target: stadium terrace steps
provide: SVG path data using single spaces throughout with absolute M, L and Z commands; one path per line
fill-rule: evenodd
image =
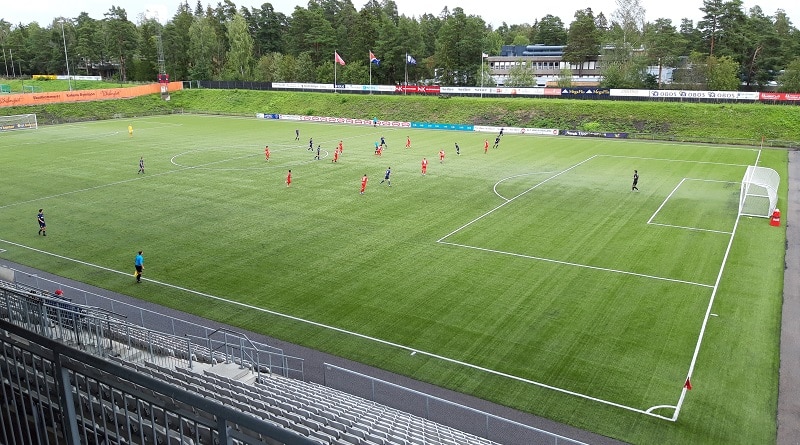
M 138 365 L 116 358 L 117 362 L 220 402 L 325 444 L 360 445 L 492 445 L 494 442 L 346 393 L 322 385 L 265 373 L 257 382 L 253 372 L 234 363 L 221 363 L 214 365 L 195 363 L 192 370 L 179 367 L 170 369 L 153 363 Z

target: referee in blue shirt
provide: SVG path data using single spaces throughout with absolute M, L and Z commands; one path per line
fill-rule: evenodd
M 143 251 L 140 250 L 136 256 L 135 259 L 136 279 L 137 283 L 141 282 L 141 278 L 143 269 Z

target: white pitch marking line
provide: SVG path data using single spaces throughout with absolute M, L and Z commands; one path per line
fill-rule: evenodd
M 184 171 L 194 169 L 202 169 L 209 165 L 225 162 L 229 160 L 240 159 L 242 158 L 234 158 L 211 162 L 192 167 L 193 166 L 182 166 L 172 161 L 172 160 L 181 154 L 172 157 L 171 162 L 180 168 L 159 173 L 146 175 L 128 179 L 76 190 L 61 193 L 57 194 L 9 204 L 0 206 L 0 209 L 4 209 L 10 207 L 48 199 L 55 198 L 77 193 L 84 192 L 116 185 L 124 184 L 129 182 L 151 178 L 174 173 L 178 173 Z M 252 154 L 244 157 L 257 156 Z
M 654 406 L 646 410 L 647 413 L 652 413 L 653 410 L 665 408 L 670 408 L 674 409 L 677 407 L 673 405 L 656 405 L 658 406 Z
M 551 176 L 528 189 L 502 203 L 496 207 L 470 221 L 439 239 L 437 242 L 441 242 L 445 239 L 462 230 L 477 221 L 487 216 L 518 198 L 551 180 L 585 163 L 595 158 L 598 155 L 594 155 L 566 169 Z
M 687 178 L 683 178 L 675 187 L 669 194 L 662 203 L 657 209 L 647 222 L 649 225 L 658 213 L 664 206 L 670 198 L 678 189 L 683 183 L 686 179 Z
M 563 265 L 583 268 L 614 273 L 670 282 L 708 288 L 712 288 L 713 285 L 706 284 L 671 278 L 663 277 L 626 271 L 582 264 L 553 259 L 491 249 L 443 241 L 437 241 L 442 244 L 488 252 L 547 262 Z
M 743 167 L 747 167 L 749 164 L 738 164 L 724 163 L 705 161 L 700 161 L 677 159 L 660 158 L 646 157 L 628 156 L 616 155 L 602 155 L 595 155 L 601 157 L 622 158 L 627 159 L 650 160 L 656 161 L 675 162 L 680 162 L 702 164 L 719 165 L 724 166 Z
M 252 310 L 262 312 L 318 327 L 349 335 L 381 344 L 416 353 L 447 362 L 525 383 L 573 396 L 630 411 L 666 420 L 671 420 L 666 417 L 650 413 L 644 410 L 594 397 L 502 372 L 436 354 L 415 349 L 407 346 L 359 333 L 290 315 L 255 306 L 235 301 L 198 291 L 143 277 L 144 281 L 222 302 Z M 53 257 L 125 276 L 129 275 L 128 273 L 35 248 L 6 240 L 0 238 L 0 241 L 22 248 Z
M 692 227 L 683 226 L 666 224 L 648 222 L 647 224 L 651 225 L 667 227 L 683 229 L 695 231 L 699 231 L 715 233 L 724 234 L 731 234 L 732 232 L 716 230 L 711 229 L 707 229 Z
M 708 305 L 695 348 L 687 375 L 687 379 L 691 379 L 697 360 L 702 342 L 709 318 L 712 314 L 711 311 L 723 274 L 727 261 L 735 236 L 740 217 L 737 213 L 737 217 L 719 270 Z M 676 421 L 680 412 L 682 405 L 688 390 L 684 387 L 682 391 L 675 411 L 671 420 Z
M 509 201 L 510 199 L 503 196 L 497 191 L 497 186 L 503 182 L 517 177 L 533 175 L 542 174 L 551 174 L 554 172 L 548 171 L 544 172 L 538 172 L 526 173 L 510 176 L 502 179 L 495 183 L 493 187 L 493 191 L 497 196 L 506 201 Z

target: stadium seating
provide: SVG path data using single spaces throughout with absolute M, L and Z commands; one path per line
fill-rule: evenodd
M 169 368 L 152 363 L 136 364 L 114 357 L 115 362 L 215 400 L 244 412 L 317 440 L 323 444 L 390 445 L 442 444 L 449 445 L 490 445 L 494 442 L 475 436 L 318 384 L 272 375 L 264 376 L 252 384 L 222 374 L 231 373 L 245 377 L 236 364 L 196 365 L 197 371 L 179 367 Z M 187 430 L 184 424 L 184 432 L 188 437 L 196 436 L 195 431 Z M 175 419 L 167 425 L 171 427 L 179 422 Z M 154 428 L 167 426 L 162 423 Z

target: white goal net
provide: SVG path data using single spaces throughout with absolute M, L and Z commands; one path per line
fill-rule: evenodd
M 748 216 L 763 217 L 767 218 L 771 217 L 777 205 L 777 193 L 780 180 L 778 173 L 774 170 L 766 167 L 748 166 L 747 170 L 742 181 L 741 188 L 739 208 L 740 215 Z
M 24 114 L 20 115 L 0 116 L 0 132 L 24 129 L 38 129 L 38 124 L 36 114 Z

